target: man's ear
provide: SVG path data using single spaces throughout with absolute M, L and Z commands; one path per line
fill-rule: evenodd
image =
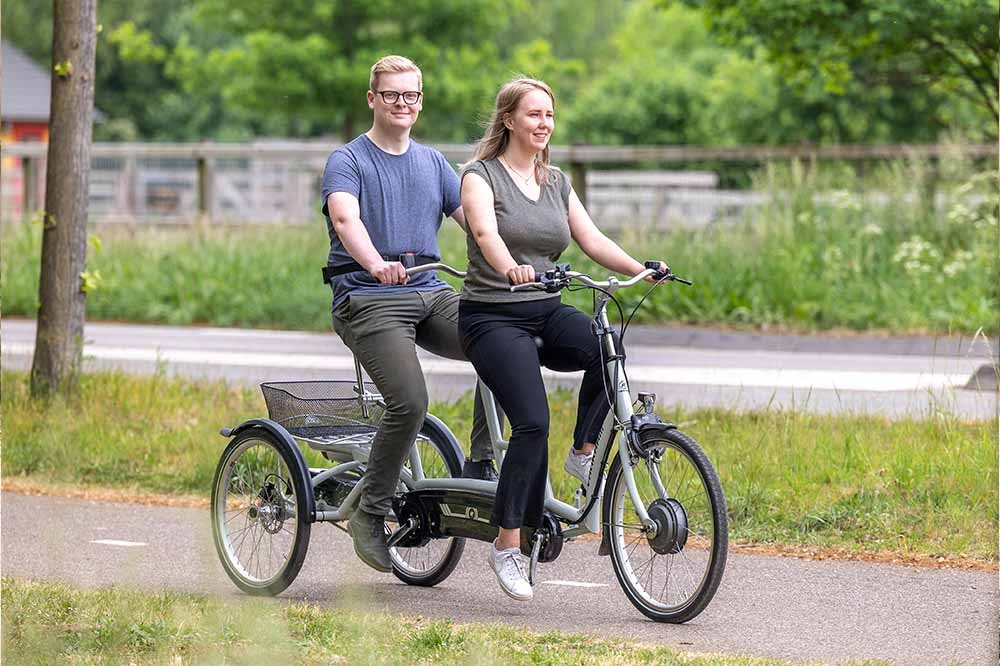
M 375 101 L 375 93 L 370 90 L 367 93 L 367 103 L 370 109 L 374 109 Z

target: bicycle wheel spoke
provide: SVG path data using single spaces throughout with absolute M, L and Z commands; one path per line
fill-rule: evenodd
M 671 579 L 671 573 L 673 562 L 673 557 L 667 559 L 665 580 L 664 589 L 662 597 L 666 602 L 669 598 L 667 588 Z
M 247 516 L 248 512 L 247 510 L 241 510 L 235 511 L 226 512 L 227 514 L 231 513 L 232 515 L 229 517 L 224 519 L 224 524 L 227 525 L 238 518 Z

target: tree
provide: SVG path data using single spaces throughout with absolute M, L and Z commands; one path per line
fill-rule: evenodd
M 993 117 L 992 130 L 995 134 L 998 117 L 998 57 L 1000 45 L 998 6 L 995 0 L 788 0 L 659 0 L 663 6 L 681 2 L 704 11 L 714 31 L 733 44 L 762 44 L 782 73 L 804 80 L 820 80 L 828 92 L 841 94 L 852 80 L 864 85 L 889 83 L 895 86 L 937 87 L 972 100 Z
M 75 389 L 81 362 L 86 299 L 86 230 L 94 97 L 95 60 L 97 36 L 97 0 L 53 0 L 53 30 L 51 102 L 39 295 L 40 299 L 34 356 L 31 374 L 32 395 L 44 397 L 57 392 L 67 393 Z
M 582 90 L 571 108 L 569 136 L 579 142 L 720 145 L 823 143 L 935 142 L 946 130 L 957 129 L 973 140 L 982 136 L 984 112 L 977 115 L 971 104 L 936 86 L 917 86 L 886 80 L 865 83 L 856 77 L 845 82 L 840 92 L 832 93 L 818 77 L 788 76 L 761 45 L 748 38 L 744 46 L 723 43 L 707 27 L 703 11 L 677 4 L 664 8 L 659 0 L 640 0 L 632 4 L 611 41 L 614 50 L 604 68 Z
M 300 136 L 320 135 L 338 131 L 346 141 L 367 127 L 370 117 L 364 98 L 371 64 L 382 55 L 399 52 L 420 64 L 425 73 L 425 119 L 418 125 L 421 135 L 447 139 L 465 138 L 471 128 L 455 119 L 462 112 L 475 111 L 455 104 L 488 104 L 498 82 L 500 52 L 492 36 L 507 22 L 508 5 L 500 0 L 413 0 L 404 4 L 393 0 L 290 0 L 279 4 L 269 0 L 246 0 L 236 8 L 226 0 L 201 0 L 197 5 L 198 23 L 202 28 L 238 37 L 231 45 L 205 49 L 193 44 L 177 50 L 177 69 L 188 86 L 217 85 L 227 103 L 284 123 L 284 134 Z M 454 87 L 447 89 L 438 86 L 441 79 L 448 79 Z

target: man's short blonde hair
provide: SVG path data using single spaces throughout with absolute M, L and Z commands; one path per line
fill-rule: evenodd
M 395 55 L 388 55 L 381 58 L 371 66 L 370 79 L 370 90 L 377 91 L 378 76 L 384 73 L 415 72 L 418 78 L 418 84 L 422 90 L 422 73 L 419 67 L 412 61 L 406 57 Z

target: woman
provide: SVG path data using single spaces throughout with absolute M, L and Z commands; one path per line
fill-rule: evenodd
M 590 316 L 560 301 L 559 295 L 531 289 L 512 293 L 508 286 L 530 282 L 552 266 L 573 239 L 590 258 L 612 271 L 632 276 L 645 268 L 597 229 L 562 171 L 549 165 L 549 140 L 554 127 L 554 95 L 549 86 L 538 80 L 519 78 L 508 83 L 500 89 L 490 123 L 462 177 L 461 198 L 469 228 L 468 248 L 469 262 L 459 308 L 459 331 L 465 352 L 512 422 L 512 433 L 500 476 L 491 523 L 499 527 L 499 535 L 490 552 L 490 562 L 503 590 L 515 600 L 528 600 L 533 596 L 520 550 L 520 528 L 541 525 L 547 467 L 549 413 L 539 365 L 560 371 L 585 371 L 580 393 L 573 445 L 566 457 L 565 469 L 585 483 L 589 477 L 596 437 L 608 409 L 600 347 L 591 330 Z M 541 350 L 534 339 L 542 338 Z

